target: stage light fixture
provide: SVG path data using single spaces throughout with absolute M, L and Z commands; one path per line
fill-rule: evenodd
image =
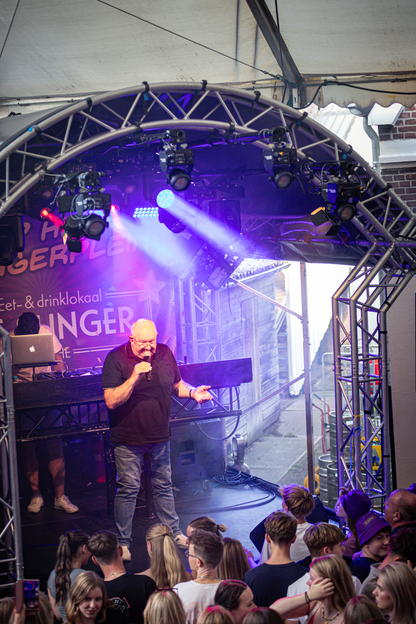
M 171 207 L 174 202 L 175 198 L 175 196 L 172 190 L 168 189 L 163 189 L 158 193 L 156 197 L 156 201 L 157 205 L 161 208 L 166 208 L 164 209 Z
M 330 212 L 331 206 L 327 207 L 320 207 L 311 213 L 311 220 L 313 224 L 317 227 L 323 226 L 325 223 L 328 226 L 324 233 L 325 236 L 336 236 L 340 230 L 341 224 L 337 222 L 335 217 Z
M 165 225 L 169 230 L 176 234 L 183 232 L 186 228 L 186 224 L 185 224 L 179 220 L 169 212 L 161 207 L 158 212 L 158 218 L 160 223 Z
M 271 173 L 269 178 L 279 190 L 283 190 L 289 187 L 293 181 L 297 165 L 297 152 L 295 148 L 291 148 L 287 146 L 281 147 L 279 145 L 275 144 L 273 148 L 269 150 L 265 150 L 263 154 L 263 161 L 265 169 Z
M 333 210 L 341 222 L 346 222 L 350 221 L 356 216 L 357 212 L 356 204 L 362 191 L 361 183 L 359 180 L 351 181 L 344 177 L 338 177 L 330 176 L 328 182 L 323 184 L 321 190 L 321 195 L 328 203 L 327 205 L 329 210 Z
M 159 160 L 161 171 L 167 174 L 166 182 L 176 191 L 185 191 L 191 184 L 191 174 L 194 163 L 194 159 L 193 150 L 187 148 L 185 141 L 186 141 L 185 132 L 179 128 L 166 132 L 161 143 L 163 148 L 159 153 Z
M 351 221 L 355 217 L 357 213 L 357 209 L 355 204 L 347 202 L 340 202 L 336 208 L 336 213 L 338 217 L 341 222 L 346 222 Z
M 59 227 L 63 226 L 63 221 L 56 215 L 47 208 L 45 208 L 41 210 L 40 215 L 42 219 L 47 220 L 48 220 Z
M 283 190 L 289 187 L 293 181 L 294 178 L 291 172 L 283 168 L 276 168 L 273 173 L 273 182 L 278 189 Z
M 108 224 L 104 219 L 97 215 L 94 214 L 89 216 L 84 220 L 83 228 L 86 237 L 98 240 Z
M 127 195 L 131 195 L 132 194 L 136 191 L 137 187 L 137 186 L 135 183 L 131 182 L 126 184 L 125 184 L 123 188 L 123 192 Z
M 70 213 L 61 226 L 63 233 L 64 241 L 68 245 L 68 249 L 75 253 L 81 252 L 82 248 L 80 240 L 85 237 L 95 240 L 100 240 L 101 235 L 109 224 L 107 220 L 111 209 L 111 194 L 97 193 L 81 193 L 77 195 L 65 195 L 58 198 L 58 209 L 63 218 L 66 213 Z
M 243 256 L 233 256 L 213 248 L 208 243 L 204 243 L 195 256 L 193 260 L 193 269 L 196 274 L 205 284 L 208 288 L 212 288 L 216 290 L 220 288 L 225 284 L 229 277 L 241 263 L 243 260 Z
M 149 207 L 136 207 L 133 214 L 133 218 L 159 217 L 158 216 L 159 210 L 156 206 L 153 206 Z
M 191 183 L 191 179 L 190 174 L 180 168 L 176 168 L 169 172 L 168 177 L 168 182 L 173 189 L 174 190 L 179 192 L 184 191 L 189 188 Z

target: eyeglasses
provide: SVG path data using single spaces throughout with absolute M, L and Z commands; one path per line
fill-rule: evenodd
M 139 347 L 144 346 L 148 345 L 146 344 L 155 345 L 156 343 L 156 339 L 148 340 L 138 340 L 137 338 L 133 337 L 131 337 L 131 340 L 136 343 Z
M 189 550 L 186 550 L 185 553 L 184 553 L 187 558 L 191 557 L 198 558 L 198 556 L 196 556 L 192 554 L 191 554 Z

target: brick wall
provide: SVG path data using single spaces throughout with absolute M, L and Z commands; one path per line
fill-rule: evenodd
M 381 175 L 385 181 L 391 183 L 392 187 L 400 197 L 411 208 L 416 209 L 416 162 L 412 163 L 401 163 L 394 167 L 394 164 L 381 166 Z M 379 133 L 380 141 L 388 141 L 412 139 L 416 139 L 416 105 L 409 109 L 405 109 L 400 116 L 395 126 L 379 126 Z

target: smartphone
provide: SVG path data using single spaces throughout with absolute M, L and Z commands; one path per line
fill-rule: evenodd
M 24 579 L 16 582 L 14 585 L 14 596 L 15 610 L 18 614 L 20 612 L 23 604 L 26 606 L 26 614 L 33 614 L 39 611 L 39 580 Z

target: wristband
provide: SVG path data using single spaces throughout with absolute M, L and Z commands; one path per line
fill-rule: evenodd
M 192 396 L 193 389 L 190 389 L 189 392 L 189 398 L 192 398 L 193 400 L 193 394 Z
M 311 603 L 311 600 L 309 596 L 308 595 L 307 591 L 306 590 L 305 595 L 304 593 L 306 603 L 309 604 Z

